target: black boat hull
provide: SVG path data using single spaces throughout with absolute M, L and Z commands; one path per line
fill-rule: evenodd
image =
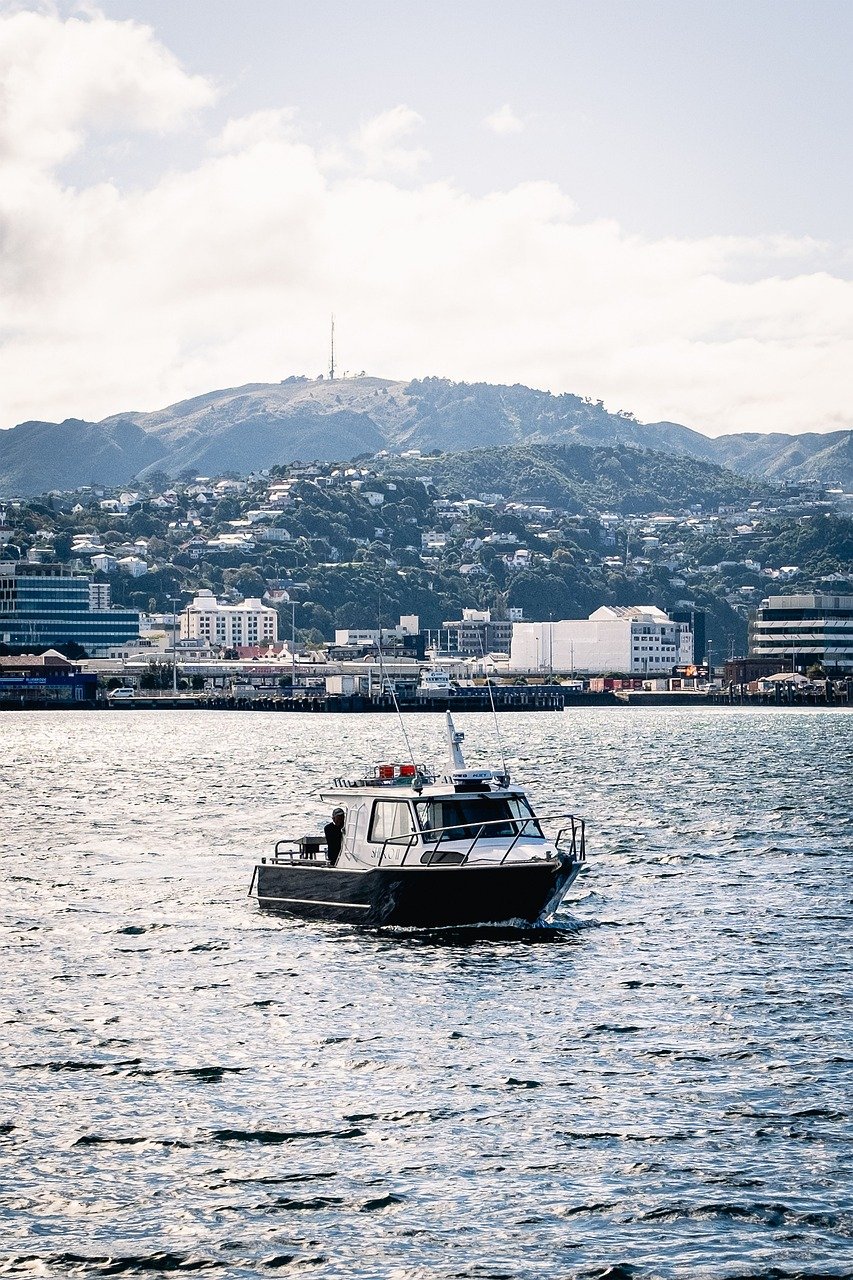
M 553 912 L 581 868 L 578 860 L 564 859 L 534 864 L 386 867 L 356 872 L 314 863 L 262 863 L 256 866 L 252 887 L 261 908 L 311 919 L 350 923 L 369 928 L 388 926 L 435 928 L 515 921 L 534 923 Z

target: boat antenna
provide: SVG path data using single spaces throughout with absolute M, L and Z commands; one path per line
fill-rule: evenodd
M 464 741 L 465 733 L 456 730 L 450 710 L 447 710 L 445 715 L 446 725 L 446 735 L 449 751 L 449 761 L 452 770 L 465 770 L 465 762 L 460 745 Z
M 415 771 L 415 778 L 419 777 L 415 758 L 400 709 L 394 684 L 386 675 L 381 645 L 381 631 L 377 641 L 377 649 L 383 683 L 387 685 L 392 697 L 394 707 L 399 721 L 402 734 L 406 744 L 411 763 Z
M 501 733 L 497 716 L 492 688 L 487 669 L 482 630 L 478 634 L 483 662 L 483 668 L 486 680 L 495 731 L 497 739 L 502 766 L 502 773 L 508 784 L 510 776 L 506 761 Z

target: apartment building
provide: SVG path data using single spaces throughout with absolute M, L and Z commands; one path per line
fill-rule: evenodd
M 278 639 L 278 616 L 275 609 L 265 605 L 259 598 L 248 598 L 236 604 L 220 604 L 212 590 L 201 590 L 182 612 L 180 622 L 180 639 L 204 641 L 211 645 L 232 648 L 276 643 Z

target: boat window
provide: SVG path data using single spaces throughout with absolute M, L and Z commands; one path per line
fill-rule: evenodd
M 374 802 L 369 838 L 373 843 L 411 835 L 413 830 L 412 818 L 408 803 L 404 801 L 378 800 Z M 405 845 L 405 841 L 401 839 L 401 844 Z
M 416 808 L 421 832 L 439 832 L 441 840 L 474 839 L 484 823 L 492 824 L 483 828 L 483 838 L 515 837 L 521 828 L 523 836 L 541 836 L 542 832 L 535 820 L 523 825 L 524 819 L 532 818 L 532 810 L 524 797 L 519 795 L 499 796 L 481 794 L 459 795 L 416 802 Z

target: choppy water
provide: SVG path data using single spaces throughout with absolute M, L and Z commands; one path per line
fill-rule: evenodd
M 589 818 L 589 870 L 572 891 L 558 931 L 544 935 L 360 935 L 350 929 L 265 918 L 245 898 L 253 860 L 280 835 L 310 829 L 324 812 L 305 797 L 343 766 L 386 757 L 397 732 L 392 718 L 209 713 L 8 713 L 0 717 L 2 831 L 0 1014 L 0 1275 L 65 1277 L 193 1271 L 219 1278 L 309 1274 L 320 1277 L 831 1277 L 853 1275 L 850 992 L 853 714 L 827 711 L 588 710 L 572 714 L 502 715 L 516 770 L 544 812 L 573 808 Z M 440 720 L 426 715 L 406 720 L 419 758 L 437 757 Z M 491 751 L 489 718 L 465 716 L 472 762 Z

